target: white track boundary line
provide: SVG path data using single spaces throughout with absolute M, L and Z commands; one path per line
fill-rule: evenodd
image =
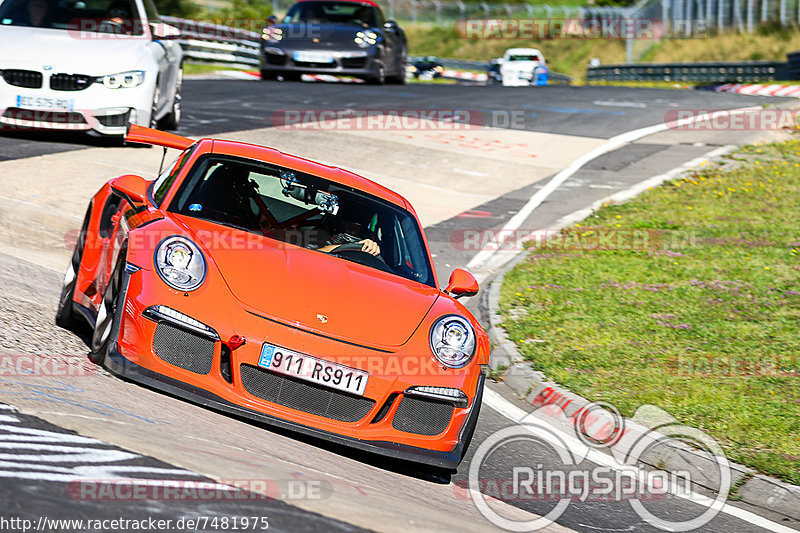
M 548 232 L 564 228 L 576 222 L 583 220 L 605 204 L 612 203 L 621 203 L 630 199 L 650 188 L 658 186 L 664 182 L 696 167 L 709 160 L 731 152 L 737 148 L 735 145 L 727 145 L 710 151 L 667 172 L 647 179 L 628 188 L 593 202 L 590 206 L 573 212 L 559 219 L 552 227 L 545 230 L 536 230 L 522 236 L 513 242 L 514 246 L 510 249 L 502 249 L 495 252 L 483 267 L 483 272 L 476 273 L 476 279 L 482 282 L 494 271 L 499 269 L 512 260 L 519 254 L 524 241 L 528 240 L 547 239 Z
M 575 160 L 567 167 L 559 172 L 541 189 L 531 197 L 523 208 L 510 219 L 499 231 L 511 233 L 517 230 L 539 205 L 561 186 L 568 179 L 589 162 L 598 157 L 644 137 L 672 128 L 684 126 L 700 121 L 712 120 L 718 116 L 735 112 L 743 112 L 760 110 L 761 106 L 749 106 L 735 109 L 720 110 L 707 114 L 696 114 L 687 118 L 658 124 L 626 132 L 611 138 L 602 145 L 594 149 Z M 467 264 L 466 269 L 482 270 L 499 250 L 496 245 L 490 245 L 478 252 Z
M 519 423 L 531 414 L 516 406 L 504 398 L 498 393 L 488 388 L 484 388 L 483 403 L 501 415 L 515 423 Z M 765 529 L 779 533 L 798 533 L 798 530 L 790 528 L 740 508 L 725 503 L 719 511 L 731 516 Z M 561 443 L 556 439 L 545 439 L 553 445 L 561 446 L 564 442 L 572 453 L 582 452 L 588 448 L 572 435 L 552 426 L 548 426 L 549 430 L 558 435 L 562 439 Z M 593 448 L 589 448 L 586 457 L 589 461 L 618 471 L 622 465 L 608 455 Z M 670 487 L 670 493 L 699 505 L 710 507 L 714 504 L 714 499 L 692 492 L 685 494 Z M 643 479 L 637 476 L 644 474 L 637 468 L 625 465 L 626 471 L 636 470 L 637 479 Z M 542 437 L 547 438 L 543 433 Z M 530 428 L 533 433 L 534 428 Z

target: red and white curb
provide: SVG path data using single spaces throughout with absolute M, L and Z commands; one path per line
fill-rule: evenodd
M 343 76 L 327 75 L 313 75 L 306 74 L 302 75 L 302 81 L 328 82 L 339 83 L 364 83 L 364 80 L 361 79 Z
M 487 81 L 488 77 L 486 73 L 478 73 L 454 70 L 444 70 L 441 74 L 443 78 L 466 80 L 477 81 Z
M 304 74 L 301 81 L 312 82 L 345 83 L 364 83 L 364 80 L 346 76 L 340 76 L 325 74 Z M 488 76 L 484 73 L 480 73 L 452 70 L 446 70 L 442 72 L 442 78 L 465 80 L 480 82 L 485 82 Z M 257 71 L 246 71 L 222 70 L 214 73 L 213 77 L 224 76 L 224 77 L 242 80 L 256 80 L 260 79 L 260 73 Z M 206 76 L 191 76 L 196 79 L 209 78 Z
M 717 92 L 721 92 L 754 95 L 785 97 L 793 97 L 800 98 L 800 85 L 766 84 L 737 84 L 729 83 L 713 88 Z
M 304 74 L 301 81 L 316 82 L 351 83 L 363 83 L 363 80 L 351 77 L 330 75 L 312 75 Z M 260 73 L 257 71 L 219 71 L 215 73 L 216 75 L 241 80 L 256 80 L 260 79 Z

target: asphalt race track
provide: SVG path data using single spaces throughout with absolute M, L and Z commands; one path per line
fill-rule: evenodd
M 14 407 L 0 406 L 0 492 L 4 517 L 96 519 L 117 518 L 268 517 L 270 529 L 281 531 L 490 531 L 498 528 L 480 515 L 464 489 L 475 449 L 496 431 L 514 425 L 513 413 L 531 410 L 502 383 L 490 383 L 469 456 L 451 478 L 215 413 L 97 371 L 88 361 L 85 340 L 53 326 L 52 319 L 69 251 L 62 245 L 36 246 L 37 241 L 55 242 L 78 223 L 90 194 L 103 181 L 129 169 L 154 168 L 161 156 L 155 149 L 123 148 L 89 137 L 28 133 L 0 134 L 0 356 L 38 356 L 80 362 L 81 380 L 49 376 L 11 377 L 0 374 L 0 402 Z M 275 145 L 285 151 L 354 169 L 407 195 L 421 215 L 435 258 L 439 283 L 443 285 L 453 268 L 465 266 L 477 251 L 453 246 L 452 235 L 464 229 L 499 229 L 556 173 L 615 135 L 662 123 L 677 110 L 709 110 L 792 104 L 790 100 L 695 91 L 558 86 L 530 89 L 452 85 L 365 86 L 361 85 L 188 79 L 184 85 L 184 115 L 179 134 L 200 137 L 231 133 L 232 137 Z M 609 195 L 722 147 L 756 140 L 755 132 L 665 131 L 636 140 L 595 159 L 573 174 L 522 225 L 532 229 L 553 227 L 563 217 Z M 280 128 L 287 110 L 348 110 L 467 110 L 477 129 L 433 138 L 415 132 L 307 131 Z M 243 495 L 225 500 L 133 501 L 107 498 L 89 502 L 69 490 L 78 481 L 123 476 L 141 483 L 166 479 L 206 483 Z M 646 522 L 626 500 L 572 502 L 547 531 L 616 532 L 662 531 Z M 800 524 L 769 510 L 730 501 L 731 510 L 724 510 L 701 530 L 725 533 L 800 528 Z M 519 446 L 494 455 L 480 471 L 485 480 L 507 480 L 514 466 L 559 464 L 553 449 Z M 705 506 L 669 494 L 645 504 L 651 513 L 676 522 L 700 515 Z M 497 508 L 502 515 L 532 519 L 550 512 L 558 501 L 511 500 Z M 274 489 L 263 499 L 253 480 L 268 480 Z M 576 471 L 593 467 L 589 458 L 571 466 Z M 488 280 L 492 269 L 477 273 Z

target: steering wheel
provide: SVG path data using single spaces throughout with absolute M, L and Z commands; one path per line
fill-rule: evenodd
M 117 17 L 112 17 L 110 18 L 105 18 L 99 23 L 99 28 L 105 28 L 100 31 L 107 33 L 120 34 L 124 34 L 125 30 L 124 25 L 121 19 Z
M 338 246 L 330 252 L 330 254 L 345 259 L 390 273 L 394 273 L 381 256 L 374 256 L 362 250 L 363 243 L 347 243 Z

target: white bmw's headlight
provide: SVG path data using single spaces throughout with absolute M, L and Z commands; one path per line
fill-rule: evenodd
M 199 248 L 190 240 L 181 236 L 172 236 L 163 239 L 156 249 L 154 261 L 156 269 L 162 279 L 171 287 L 181 291 L 191 291 L 197 289 L 204 281 L 206 274 L 206 262 Z
M 358 45 L 363 48 L 376 44 L 378 39 L 378 34 L 372 31 L 364 32 L 360 31 L 356 33 L 354 38 L 354 42 Z
M 96 80 L 100 82 L 108 89 L 132 88 L 140 85 L 144 82 L 145 75 L 145 71 L 129 71 L 103 76 Z
M 457 315 L 448 315 L 440 318 L 432 325 L 430 332 L 430 347 L 435 357 L 442 365 L 452 368 L 461 368 L 467 365 L 475 354 L 476 338 L 473 328 L 466 319 Z

